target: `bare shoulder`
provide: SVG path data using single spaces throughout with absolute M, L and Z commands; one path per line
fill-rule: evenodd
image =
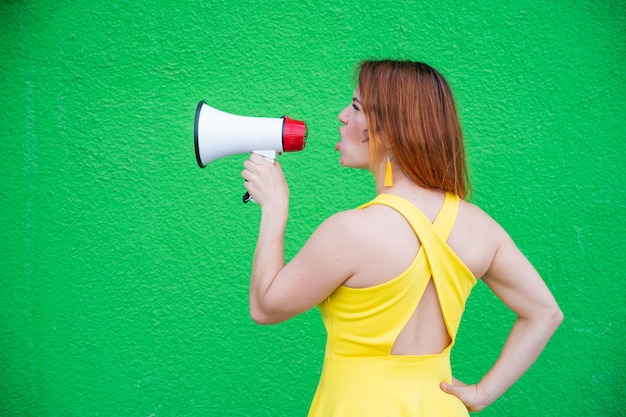
M 497 239 L 502 237 L 501 234 L 505 232 L 498 222 L 494 219 L 480 207 L 472 203 L 461 200 L 457 220 L 458 225 L 469 230 L 480 230 L 482 235 L 491 238 Z
M 408 249 L 418 249 L 415 245 L 417 240 L 414 232 L 404 217 L 394 209 L 383 205 L 374 205 L 364 208 L 339 212 L 331 216 L 319 227 L 318 232 L 327 239 L 334 239 L 333 246 L 342 245 L 338 250 L 346 256 L 351 256 L 362 265 L 368 253 L 376 253 L 386 248 L 385 252 L 397 252 L 396 245 L 404 245 Z
M 456 222 L 448 241 L 450 245 L 453 249 L 470 269 L 477 278 L 481 278 L 488 270 L 493 260 L 498 249 L 508 237 L 506 231 L 493 218 L 477 205 L 465 201 L 461 201 Z
M 396 276 L 406 269 L 414 258 L 419 246 L 419 242 L 413 230 L 405 218 L 398 212 L 392 208 L 382 205 L 374 205 L 358 210 L 350 210 L 338 213 L 327 219 L 318 229 L 319 235 L 315 238 L 318 244 L 324 245 L 324 249 L 328 256 L 340 263 L 345 277 L 343 284 L 350 287 L 360 288 L 369 287 L 383 283 Z
M 319 252 L 327 254 L 334 253 L 338 256 L 345 256 L 350 252 L 346 250 L 353 247 L 352 243 L 358 241 L 359 237 L 364 233 L 362 229 L 364 222 L 358 210 L 348 210 L 335 213 L 322 222 L 313 233 L 309 239 L 307 246 L 313 246 Z
M 352 210 L 347 210 L 338 212 L 333 214 L 329 217 L 319 226 L 318 230 L 324 231 L 327 233 L 332 233 L 340 235 L 347 233 L 355 233 L 359 231 L 360 227 L 363 223 L 363 217 L 359 210 L 354 209 Z
M 355 209 L 338 212 L 332 215 L 323 222 L 318 228 L 315 234 L 317 234 L 324 239 L 334 239 L 333 245 L 350 243 L 351 247 L 367 240 L 370 235 L 380 227 L 380 214 L 376 207 L 371 207 L 361 210 Z
M 363 262 L 364 247 L 366 249 L 372 236 L 371 229 L 368 225 L 368 215 L 360 210 L 349 210 L 336 213 L 327 218 L 314 232 L 304 246 L 291 263 L 299 267 L 299 271 L 313 271 L 329 283 L 329 289 L 333 289 L 358 272 Z

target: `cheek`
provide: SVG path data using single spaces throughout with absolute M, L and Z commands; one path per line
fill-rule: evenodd
M 351 128 L 351 136 L 355 142 L 362 143 L 360 142 L 366 141 L 368 137 L 367 134 L 367 129 L 366 125 L 362 124 L 358 123 L 360 124 L 354 124 Z
M 368 139 L 368 135 L 367 124 L 365 118 L 362 114 L 359 114 L 359 119 L 357 124 L 356 122 L 356 126 L 361 140 L 366 140 Z
M 354 162 L 357 167 L 363 168 L 367 168 L 369 165 L 369 157 L 370 159 L 369 150 L 369 142 L 363 142 L 362 135 L 360 135 L 358 141 L 353 142 L 353 152 Z
M 369 164 L 370 153 L 369 146 L 366 144 L 368 143 L 364 143 L 361 149 L 360 156 L 361 154 L 361 157 L 365 163 Z

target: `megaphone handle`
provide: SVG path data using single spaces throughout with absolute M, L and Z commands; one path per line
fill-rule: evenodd
M 254 151 L 252 152 L 262 156 L 267 160 L 270 162 L 274 163 L 276 156 L 276 151 L 274 150 L 271 150 L 267 151 Z M 256 203 L 256 202 L 250 195 L 246 190 L 246 192 L 242 198 L 243 203 L 252 202 Z

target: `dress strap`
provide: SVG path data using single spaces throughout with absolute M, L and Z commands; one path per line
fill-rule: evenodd
M 446 193 L 443 204 L 432 225 L 429 219 L 415 206 L 403 198 L 389 194 L 380 194 L 373 200 L 358 207 L 359 210 L 376 204 L 381 204 L 393 208 L 402 214 L 410 223 L 414 230 L 416 225 L 412 220 L 416 216 L 421 219 L 415 219 L 417 223 L 423 223 L 424 220 L 434 228 L 439 236 L 445 241 L 448 237 L 454 225 L 460 203 L 460 199 L 456 194 L 450 193 Z
M 447 193 L 444 202 L 434 222 L 430 221 L 423 212 L 410 202 L 398 196 L 387 194 L 380 194 L 375 199 L 358 208 L 363 208 L 375 204 L 383 204 L 396 210 L 405 217 L 411 225 L 420 241 L 432 274 L 446 326 L 453 341 L 449 347 L 453 345 L 463 311 L 465 307 L 465 302 L 477 279 L 446 242 L 455 222 L 461 199 L 453 193 Z

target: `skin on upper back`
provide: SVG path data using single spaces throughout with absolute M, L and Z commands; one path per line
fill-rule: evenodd
M 361 210 L 347 212 L 355 229 L 355 240 L 351 245 L 358 255 L 354 262 L 359 262 L 355 269 L 355 273 L 342 284 L 350 287 L 361 288 L 381 284 L 397 276 L 407 268 L 415 257 L 421 245 L 412 228 L 400 213 L 389 207 L 381 205 L 374 205 Z M 456 254 L 477 278 L 482 277 L 489 267 L 495 253 L 500 229 L 490 217 L 476 206 L 462 201 L 454 226 L 447 242 Z M 422 208 L 417 205 L 432 223 L 435 219 L 443 201 L 443 192 L 441 196 L 421 204 Z

